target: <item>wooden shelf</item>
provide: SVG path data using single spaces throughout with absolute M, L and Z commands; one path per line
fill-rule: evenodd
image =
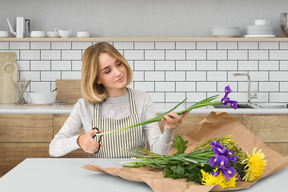
M 179 38 L 175 37 L 175 38 L 171 37 L 157 38 L 158 37 L 152 38 L 142 38 L 134 37 L 136 38 L 119 37 L 115 37 L 91 38 L 76 38 L 72 37 L 74 38 L 0 38 L 0 41 L 29 41 L 97 41 L 95 42 L 102 41 L 288 41 L 288 37 L 267 38 L 246 38 L 242 37 L 234 38 L 225 38 L 205 37 L 185 38 Z

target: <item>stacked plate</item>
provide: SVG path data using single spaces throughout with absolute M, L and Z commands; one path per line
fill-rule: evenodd
M 274 30 L 272 25 L 266 24 L 268 25 L 251 25 L 247 26 L 247 34 L 243 37 L 275 37 Z
M 216 37 L 236 37 L 240 35 L 240 29 L 239 27 L 231 26 L 215 26 L 212 30 L 212 35 Z

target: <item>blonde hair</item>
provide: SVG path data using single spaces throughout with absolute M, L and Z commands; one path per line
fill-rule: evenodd
M 102 84 L 97 84 L 96 82 L 98 75 L 99 70 L 98 69 L 98 64 L 99 66 L 98 60 L 100 53 L 106 53 L 108 54 L 115 59 L 119 60 L 125 66 L 127 73 L 127 84 L 126 86 L 130 84 L 132 82 L 133 76 L 133 72 L 128 62 L 127 61 L 121 54 L 117 49 L 110 44 L 105 42 L 99 42 L 87 48 L 84 53 L 82 62 L 81 85 L 81 92 L 83 97 L 88 103 L 92 104 L 104 101 L 107 97 L 107 92 L 105 88 Z

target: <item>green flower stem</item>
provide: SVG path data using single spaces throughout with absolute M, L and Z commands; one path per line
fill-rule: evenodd
M 139 123 L 126 127 L 116 130 L 108 132 L 105 132 L 97 134 L 99 136 L 108 134 L 116 132 L 121 131 L 135 127 L 142 125 L 143 125 L 159 121 L 163 119 L 166 114 L 174 110 L 179 106 L 186 101 L 187 98 L 184 99 L 184 100 L 168 111 L 156 117 Z M 181 111 L 176 113 L 176 114 L 180 115 L 185 113 L 186 112 L 191 110 L 194 109 L 210 105 L 216 105 L 221 104 L 221 101 L 211 102 L 213 100 L 217 98 L 218 96 L 219 95 L 214 95 L 199 102 Z

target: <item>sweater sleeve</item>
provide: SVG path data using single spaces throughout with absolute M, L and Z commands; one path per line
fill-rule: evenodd
M 172 143 L 173 135 L 175 130 L 170 130 L 165 127 L 164 126 L 164 131 L 162 135 L 161 133 L 158 122 L 154 122 L 154 123 L 147 124 L 143 126 L 145 135 L 146 135 L 150 146 L 151 151 L 158 154 L 165 155 L 168 153 L 171 147 Z M 144 121 L 148 120 L 155 117 L 157 115 L 154 108 L 154 104 L 153 101 L 149 95 L 148 94 L 147 100 L 145 105 L 144 116 Z
M 49 152 L 50 156 L 55 157 L 59 157 L 79 148 L 80 148 L 77 142 L 79 135 L 77 135 L 78 131 L 82 128 L 82 123 L 79 112 L 79 102 L 78 102 L 74 105 L 73 109 L 70 114 L 66 121 L 60 130 L 55 136 L 53 140 L 51 142 L 49 146 Z

